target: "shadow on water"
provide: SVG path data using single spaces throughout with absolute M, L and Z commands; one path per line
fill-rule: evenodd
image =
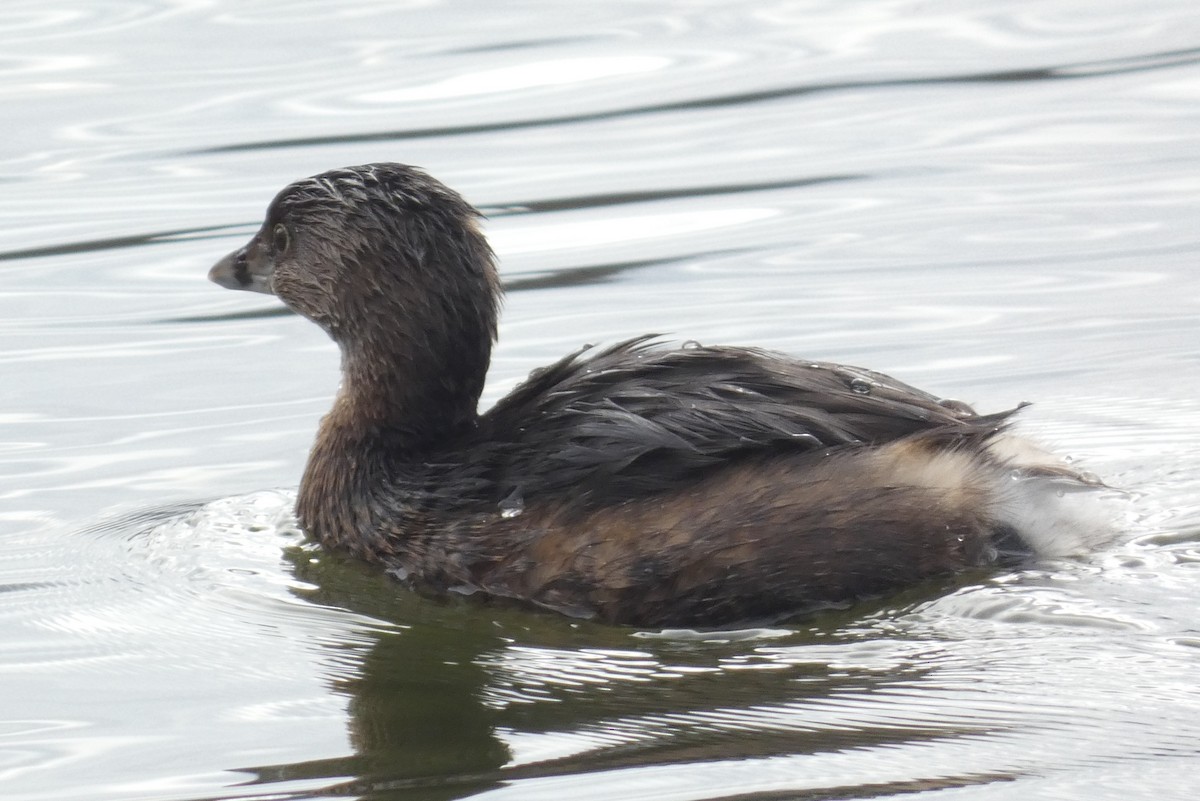
M 573 267 L 539 272 L 534 274 L 512 278 L 504 282 L 503 286 L 506 293 L 530 290 L 598 285 L 614 279 L 624 274 L 640 270 L 692 261 L 701 256 L 718 255 L 712 252 L 683 255 L 682 256 Z M 734 253 L 738 251 L 723 251 L 720 253 Z
M 240 224 L 233 224 L 179 229 L 149 233 L 65 243 L 57 245 L 43 246 L 0 252 L 0 261 L 11 261 L 24 259 L 54 257 L 67 255 L 124 249 L 185 240 L 201 240 L 220 239 L 248 226 Z
M 590 209 L 611 206 L 656 201 L 802 188 L 867 179 L 872 176 L 857 174 L 847 174 L 812 177 L 771 182 L 702 186 L 686 188 L 571 197 L 514 203 L 487 211 L 486 217 L 499 217 L 523 213 Z
M 394 623 L 397 629 L 372 633 L 375 641 L 350 678 L 333 680 L 333 691 L 347 697 L 353 757 L 235 768 L 255 777 L 241 788 L 328 779 L 325 788 L 272 797 L 305 798 L 344 795 L 380 801 L 453 799 L 527 780 L 669 765 L 770 758 L 938 742 L 988 735 L 990 728 L 951 722 L 880 720 L 842 728 L 812 725 L 795 711 L 910 686 L 934 670 L 916 659 L 894 672 L 860 670 L 813 661 L 771 670 L 730 670 L 723 666 L 754 655 L 755 645 L 735 638 L 637 638 L 632 631 L 467 600 L 433 601 L 404 589 L 370 567 L 329 555 L 313 563 L 309 549 L 295 548 L 287 556 L 297 578 L 316 589 L 301 592 L 307 600 Z M 1008 782 L 1019 777 L 1007 772 L 963 773 L 823 789 L 813 797 L 852 798 Z M 849 610 L 830 612 L 774 633 L 790 648 L 828 645 L 833 634 L 861 616 L 884 608 L 863 603 Z M 582 745 L 542 758 L 520 758 L 503 738 L 506 732 Z M 961 578 L 905 592 L 901 602 L 916 602 L 970 580 Z M 654 667 L 634 681 L 604 660 L 636 659 Z M 586 656 L 588 668 L 575 674 L 563 666 Z M 553 681 L 555 670 L 583 681 Z M 808 797 L 755 793 L 753 799 Z M 762 710 L 774 710 L 770 725 L 763 725 Z
M 971 73 L 960 75 L 857 81 L 837 81 L 730 94 L 605 111 L 493 123 L 296 138 L 237 144 L 191 150 L 181 154 L 189 156 L 340 144 L 353 144 L 426 138 L 438 138 L 620 119 L 664 112 L 734 107 L 831 92 L 885 90 L 930 86 L 1036 82 L 1058 80 L 1069 80 L 1126 74 L 1189 65 L 1200 62 L 1200 47 L 1054 66 Z
M 447 48 L 438 52 L 444 55 L 487 53 L 572 45 L 595 41 L 596 37 L 592 36 L 561 36 L 534 39 L 497 42 L 474 46 Z

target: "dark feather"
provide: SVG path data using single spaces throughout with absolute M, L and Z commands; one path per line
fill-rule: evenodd
M 594 353 L 585 348 L 537 372 L 481 418 L 478 440 L 502 451 L 497 482 L 501 496 L 517 492 L 527 497 L 566 492 L 584 508 L 677 488 L 708 468 L 759 453 L 801 453 L 843 446 L 880 444 L 913 434 L 944 428 L 959 435 L 996 432 L 1012 411 L 981 417 L 962 404 L 947 402 L 881 374 L 843 365 L 804 361 L 757 349 L 726 347 L 663 348 L 652 335 L 631 339 Z

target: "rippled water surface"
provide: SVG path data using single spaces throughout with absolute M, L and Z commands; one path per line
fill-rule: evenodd
M 1021 799 L 1191 798 L 1200 773 L 1200 23 L 1195 2 L 609 2 L 49 2 L 0 8 L 0 363 L 0 785 L 5 799 L 749 799 L 921 797 Z M 311 435 L 336 386 L 336 352 L 321 332 L 265 297 L 223 292 L 203 280 L 208 266 L 255 231 L 269 198 L 289 180 L 333 167 L 382 159 L 421 164 L 487 211 L 509 296 L 485 403 L 567 349 L 653 330 L 708 342 L 754 343 L 815 358 L 864 364 L 991 410 L 1034 399 L 1023 427 L 1131 493 L 1121 541 L 1089 558 L 961 579 L 773 629 L 701 634 L 607 628 L 538 614 L 416 598 L 369 570 L 319 551 L 298 532 L 289 508 Z

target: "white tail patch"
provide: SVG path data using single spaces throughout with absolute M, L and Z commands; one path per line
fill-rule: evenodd
M 992 482 L 995 500 L 994 514 L 999 521 L 1009 526 L 1040 556 L 1055 558 L 1082 555 L 1111 541 L 1117 534 L 1117 522 L 1125 493 L 1106 487 L 1091 475 L 1077 471 L 1064 461 L 1027 440 L 1009 434 L 995 438 L 989 445 L 989 452 L 1000 460 Z
M 871 465 L 878 481 L 939 490 L 943 499 L 974 511 L 993 526 L 1010 528 L 1037 555 L 1049 558 L 1077 556 L 1094 550 L 1115 538 L 1124 493 L 1105 487 L 1100 481 L 1079 471 L 1033 442 L 1011 435 L 1000 435 L 989 441 L 985 454 L 973 449 L 932 449 L 918 438 L 894 442 L 875 451 Z

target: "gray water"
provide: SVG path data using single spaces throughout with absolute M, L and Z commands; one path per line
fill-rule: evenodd
M 1200 17 L 1193 0 L 1134 2 L 402 2 L 48 1 L 0 8 L 0 788 L 3 799 L 586 799 L 1191 798 L 1200 775 Z M 269 298 L 221 291 L 203 280 L 208 266 L 255 231 L 270 197 L 289 180 L 334 167 L 383 159 L 422 165 L 485 210 L 509 295 L 485 405 L 538 366 L 580 345 L 654 331 L 707 343 L 750 344 L 871 367 L 993 411 L 1030 399 L 1021 427 L 1129 493 L 1117 543 L 1086 558 L 963 578 L 772 629 L 702 634 L 608 628 L 524 612 L 414 598 L 375 572 L 314 549 L 297 530 L 289 509 L 308 444 L 337 384 L 337 353 L 321 332 Z

